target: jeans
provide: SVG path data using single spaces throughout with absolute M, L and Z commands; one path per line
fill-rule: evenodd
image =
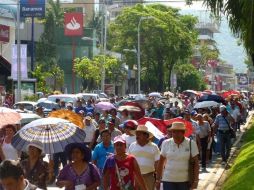
M 201 148 L 201 158 L 202 168 L 205 168 L 206 166 L 206 156 L 208 143 L 207 140 L 208 142 L 208 137 L 204 137 L 206 138 L 200 138 Z
M 189 182 L 163 182 L 163 189 L 166 190 L 190 190 L 190 187 Z
M 228 158 L 230 154 L 231 142 L 230 133 L 228 132 L 220 132 L 219 130 L 219 136 L 218 136 L 220 140 L 221 148 L 221 153 L 222 161 L 227 161 Z
M 61 153 L 57 153 L 53 154 L 54 168 L 54 174 L 57 178 L 59 171 L 59 164 L 60 162 L 58 161 L 62 161 L 61 162 L 63 166 L 63 167 L 67 164 L 67 160 L 66 156 L 64 152 L 59 152 Z

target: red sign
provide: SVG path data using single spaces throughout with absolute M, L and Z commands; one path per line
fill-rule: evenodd
M 64 32 L 65 36 L 82 36 L 83 34 L 83 14 L 81 13 L 65 13 L 64 16 L 64 28 L 65 28 Z
M 4 42 L 8 43 L 9 42 L 10 28 L 9 26 L 1 25 L 0 26 L 0 42 Z

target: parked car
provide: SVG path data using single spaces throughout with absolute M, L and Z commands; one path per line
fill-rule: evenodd
M 29 101 L 21 101 L 19 102 L 18 102 L 13 105 L 13 109 L 18 110 L 20 110 L 20 106 L 23 105 L 25 110 L 29 111 L 30 112 L 34 112 L 37 104 L 37 102 Z
M 96 103 L 100 101 L 100 98 L 98 94 L 90 93 L 79 93 L 78 95 L 77 93 L 78 97 L 83 98 L 86 102 L 90 99 L 92 99 L 90 98 L 94 99 Z
M 56 99 L 59 99 L 65 101 L 66 103 L 70 102 L 74 104 L 73 105 L 75 108 L 78 99 L 79 97 L 78 95 L 74 94 L 59 94 L 57 95 L 52 95 L 48 96 L 47 100 L 51 101 L 52 102 L 56 102 Z
M 52 110 L 52 109 L 56 109 L 56 110 L 60 108 L 58 104 L 54 102 L 47 100 L 43 101 L 38 102 L 37 106 L 41 106 L 43 109 L 43 111 L 46 117 Z

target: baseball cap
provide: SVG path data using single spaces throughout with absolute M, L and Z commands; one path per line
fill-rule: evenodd
M 114 143 L 114 144 L 118 142 L 120 142 L 124 144 L 126 144 L 126 142 L 124 138 L 120 135 L 118 136 L 116 136 L 113 141 Z

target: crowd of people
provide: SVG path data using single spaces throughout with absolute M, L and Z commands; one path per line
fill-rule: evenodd
M 176 121 L 166 127 L 166 135 L 158 140 L 146 124 L 142 125 L 135 120 L 135 113 L 124 109 L 120 112 L 114 108 L 109 110 L 99 111 L 95 109 L 93 100 L 77 100 L 77 106 L 57 99 L 60 109 L 68 109 L 82 116 L 85 125 L 84 129 L 86 136 L 83 142 L 70 143 L 65 147 L 65 151 L 51 155 L 49 162 L 45 162 L 43 144 L 35 139 L 27 147 L 26 153 L 15 150 L 11 143 L 17 129 L 15 125 L 7 125 L 2 128 L 4 130 L 3 137 L 0 141 L 0 157 L 2 161 L 0 165 L 0 172 L 1 188 L 10 190 L 29 189 L 47 189 L 48 185 L 52 183 L 61 188 L 63 187 L 67 190 L 91 190 L 95 189 L 128 190 L 134 189 L 141 190 L 167 189 L 180 190 L 195 189 L 198 185 L 200 172 L 204 172 L 215 154 L 221 154 L 221 164 L 225 165 L 229 159 L 231 145 L 235 132 L 240 131 L 240 125 L 245 122 L 248 114 L 248 97 L 243 96 L 227 98 L 225 103 L 217 106 L 198 109 L 194 107 L 198 97 L 193 96 L 189 97 L 182 97 L 182 105 L 180 106 L 178 101 L 172 102 L 168 96 L 162 101 L 156 98 L 149 98 L 144 116 L 164 120 L 179 118 L 192 124 L 192 135 L 185 136 L 186 126 L 185 122 Z M 117 107 L 117 103 L 122 100 L 113 98 L 109 101 Z M 39 107 L 36 111 L 42 117 L 46 117 Z M 191 166 L 193 171 L 189 170 Z

